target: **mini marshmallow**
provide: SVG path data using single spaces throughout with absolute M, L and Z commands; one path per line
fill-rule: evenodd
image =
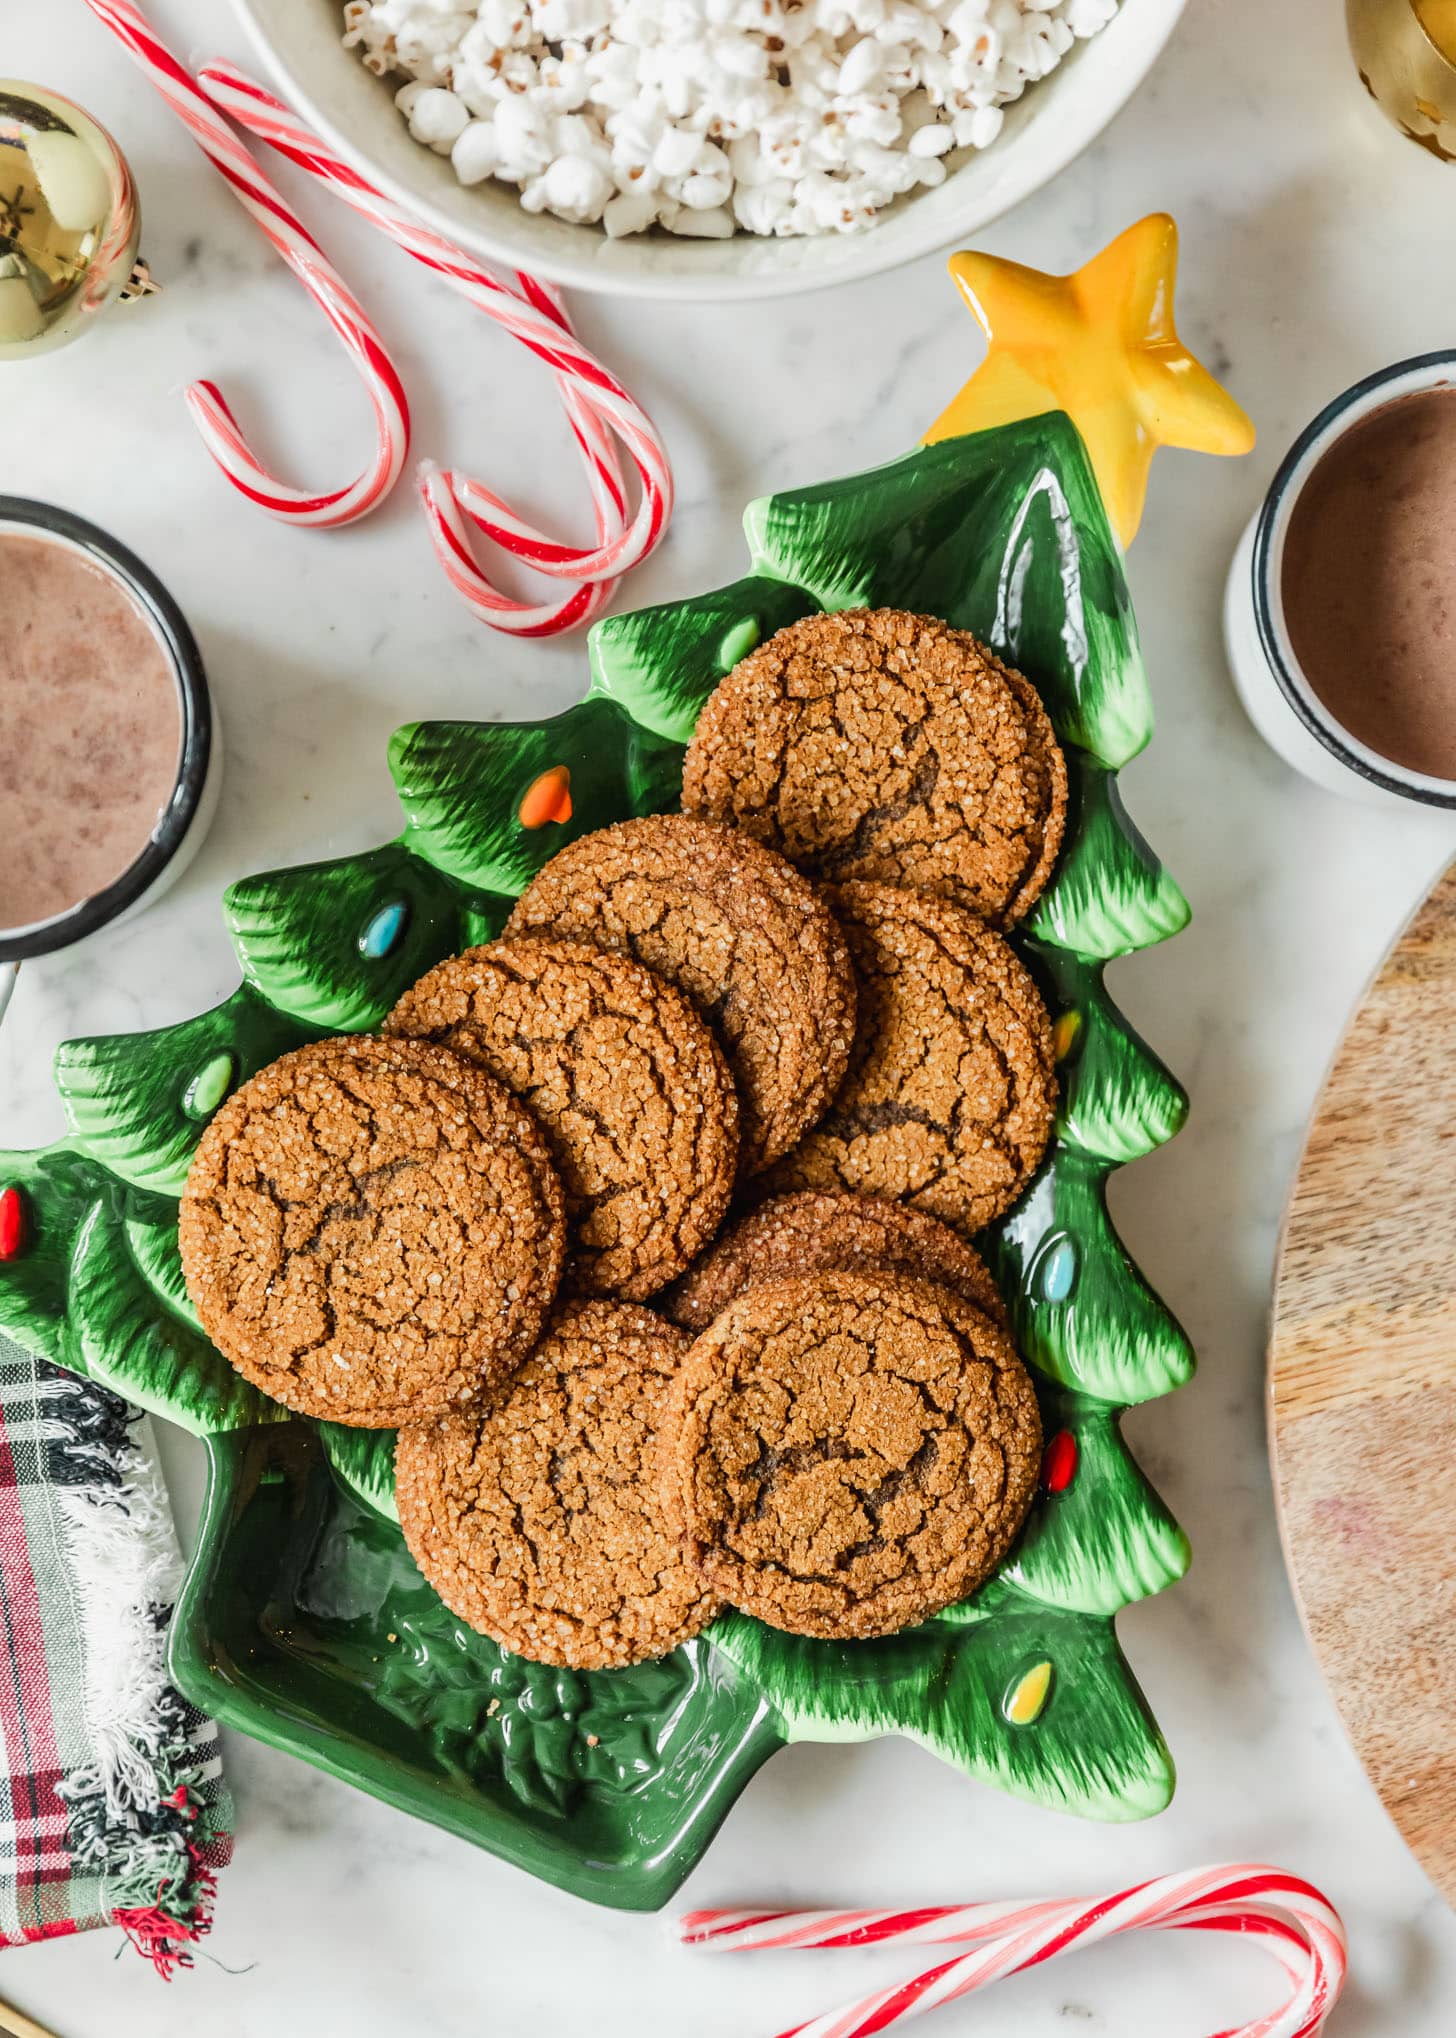
M 470 186 L 496 174 L 499 166 L 499 151 L 492 122 L 474 119 L 465 127 L 457 138 L 451 151 L 451 164 L 461 185 Z
M 563 155 L 552 162 L 545 171 L 542 188 L 546 208 L 559 217 L 579 224 L 600 219 L 606 204 L 614 194 L 610 177 L 603 168 L 582 155 Z
M 732 238 L 734 231 L 733 217 L 726 208 L 707 210 L 695 210 L 682 206 L 675 206 L 660 216 L 662 225 L 669 231 L 682 236 L 721 239 Z
M 603 223 L 609 236 L 615 238 L 639 233 L 655 222 L 658 215 L 658 204 L 655 196 L 650 190 L 639 194 L 631 192 L 619 193 L 608 200 L 603 211 Z
M 494 177 L 516 187 L 522 208 L 601 227 L 613 239 L 659 227 L 697 238 L 863 231 L 902 193 L 944 181 L 953 149 L 990 147 L 1003 127 L 1003 107 L 1113 18 L 1116 0 L 681 0 L 343 0 L 344 41 L 376 75 L 400 80 L 395 103 L 413 138 L 449 159 L 462 185 Z
M 1077 39 L 1087 39 L 1101 30 L 1112 18 L 1116 11 L 1117 0 L 1065 0 L 1061 17 Z
M 722 174 L 694 173 L 684 180 L 681 190 L 682 203 L 689 208 L 702 211 L 720 209 L 731 195 L 733 182 L 731 172 L 725 170 Z
M 865 91 L 878 81 L 884 69 L 880 48 L 872 38 L 866 37 L 851 46 L 839 67 L 837 86 L 838 92 L 843 95 L 852 95 Z
M 439 88 L 423 90 L 413 103 L 408 115 L 409 130 L 413 138 L 441 153 L 448 154 L 469 121 L 469 113 L 463 101 L 452 91 Z
M 653 151 L 653 166 L 660 176 L 670 179 L 682 179 L 694 174 L 704 147 L 701 135 L 688 129 L 670 124 L 664 130 Z
M 939 122 L 920 127 L 910 137 L 907 144 L 908 153 L 914 157 L 923 159 L 941 156 L 955 145 L 955 137 L 952 129 Z
M 979 149 L 988 147 L 997 138 L 1004 121 L 1004 114 L 1000 106 L 987 106 L 957 115 L 954 125 L 954 132 L 957 145 L 973 147 Z

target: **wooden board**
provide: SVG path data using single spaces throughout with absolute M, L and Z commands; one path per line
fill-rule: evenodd
M 1378 1792 L 1415 1854 L 1449 1901 L 1456 1904 L 1456 869 L 1439 880 L 1391 951 L 1349 1026 L 1317 1103 L 1286 1219 L 1276 1278 L 1269 1360 L 1271 1450 L 1286 1554 L 1308 1631 L 1349 1734 Z

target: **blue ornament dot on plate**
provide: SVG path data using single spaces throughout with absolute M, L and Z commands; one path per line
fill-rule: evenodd
M 375 960 L 383 958 L 395 948 L 402 937 L 408 920 L 409 909 L 407 901 L 397 900 L 382 907 L 371 918 L 359 936 L 358 945 L 361 953 L 366 959 Z
M 719 645 L 718 660 L 720 670 L 727 672 L 753 650 L 760 640 L 761 632 L 757 618 L 749 616 L 737 623 L 726 632 Z
M 233 1085 L 236 1069 L 235 1057 L 225 1050 L 213 1057 L 195 1074 L 184 1095 L 183 1108 L 190 1117 L 201 1120 L 212 1116 Z
M 1061 1303 L 1068 1299 L 1074 1287 L 1078 1270 L 1078 1254 L 1075 1242 L 1068 1236 L 1062 1235 L 1048 1243 L 1039 1256 L 1036 1269 L 1035 1288 L 1040 1299 L 1048 1303 Z

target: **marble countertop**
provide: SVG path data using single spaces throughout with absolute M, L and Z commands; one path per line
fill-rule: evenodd
M 1447 260 L 1456 172 L 1398 140 L 1357 87 L 1334 0 L 1222 0 L 1193 8 L 1151 80 L 1084 159 L 980 243 L 1047 269 L 1070 269 L 1141 212 L 1166 207 L 1182 226 L 1181 329 L 1256 417 L 1259 449 L 1241 464 L 1162 454 L 1129 568 L 1160 720 L 1153 746 L 1124 776 L 1129 807 L 1193 900 L 1192 929 L 1114 971 L 1118 1000 L 1193 1092 L 1187 1132 L 1114 1181 L 1116 1215 L 1131 1249 L 1192 1333 L 1202 1364 L 1193 1386 L 1132 1416 L 1129 1434 L 1196 1548 L 1187 1583 L 1123 1617 L 1121 1636 L 1181 1768 L 1174 1807 L 1144 1827 L 1088 1827 L 966 1785 L 909 1743 L 793 1748 L 759 1773 L 683 1895 L 690 1901 L 895 1902 L 1104 1888 L 1210 1858 L 1268 1858 L 1322 1882 L 1351 1924 L 1354 1983 L 1334 2027 L 1345 2038 L 1435 2038 L 1452 2030 L 1456 1923 L 1405 1852 L 1350 1752 L 1299 1625 L 1280 1557 L 1264 1443 L 1263 1336 L 1275 1235 L 1307 1111 L 1353 998 L 1456 841 L 1452 819 L 1345 805 L 1294 778 L 1255 738 L 1232 695 L 1219 642 L 1221 584 L 1235 540 L 1290 439 L 1328 396 L 1373 367 L 1451 341 L 1456 292 Z M 300 477 L 334 481 L 361 457 L 368 420 L 331 335 L 162 107 L 80 7 L 26 0 L 5 10 L 5 68 L 76 95 L 124 139 L 147 207 L 146 252 L 167 293 L 115 316 L 83 346 L 0 372 L 5 488 L 60 501 L 108 527 L 162 572 L 199 634 L 227 732 L 228 766 L 219 819 L 197 863 L 161 907 L 79 952 L 26 967 L 0 1041 L 0 1139 L 40 1143 L 60 1130 L 47 1061 L 64 1036 L 171 1023 L 226 995 L 237 978 L 217 904 L 221 884 L 245 870 L 375 845 L 398 826 L 384 742 L 410 715 L 532 715 L 570 702 L 583 681 L 581 641 L 515 646 L 474 624 L 440 579 L 407 494 L 349 533 L 302 535 L 264 521 L 219 482 L 189 430 L 179 391 L 193 373 L 213 373 Z M 661 1922 L 590 1909 L 267 1749 L 229 1738 L 240 1826 L 206 1959 L 168 1991 L 102 1933 L 5 1956 L 0 1991 L 68 2038 L 227 2038 L 310 2030 L 369 2038 L 769 2032 L 878 1976 L 826 1962 L 703 1965 L 669 1947 Z M 653 408 L 674 450 L 681 496 L 671 540 L 630 586 L 637 603 L 716 583 L 735 570 L 741 504 L 767 489 L 863 468 L 910 445 L 976 363 L 981 342 L 935 259 L 859 287 L 731 312 L 579 301 L 581 328 Z M 447 452 L 571 527 L 584 506 L 544 374 L 468 311 L 331 208 L 324 236 L 379 317 L 417 400 L 420 449 Z M 1270 2003 L 1275 1977 L 1258 1956 L 1131 1944 L 1017 1983 L 940 2019 L 943 2031 L 1200 2035 Z M 226 0 L 158 3 L 183 48 L 246 54 Z M 184 1526 L 197 1508 L 201 1453 L 171 1434 L 166 1459 Z

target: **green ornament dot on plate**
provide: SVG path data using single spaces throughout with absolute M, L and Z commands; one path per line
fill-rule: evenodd
M 359 950 L 366 959 L 375 960 L 384 958 L 397 946 L 405 931 L 409 915 L 408 901 L 396 900 L 379 909 L 370 919 L 357 939 Z
M 199 1120 L 210 1118 L 231 1089 L 235 1074 L 235 1059 L 231 1052 L 224 1051 L 210 1059 L 193 1078 L 184 1095 L 183 1108 L 189 1116 Z
M 746 617 L 726 632 L 719 645 L 718 660 L 720 670 L 727 672 L 758 645 L 761 633 L 757 617 Z
M 1034 1285 L 1041 1299 L 1048 1303 L 1064 1303 L 1072 1293 L 1078 1272 L 1078 1252 L 1075 1242 L 1064 1234 L 1047 1243 L 1039 1255 L 1034 1278 Z

